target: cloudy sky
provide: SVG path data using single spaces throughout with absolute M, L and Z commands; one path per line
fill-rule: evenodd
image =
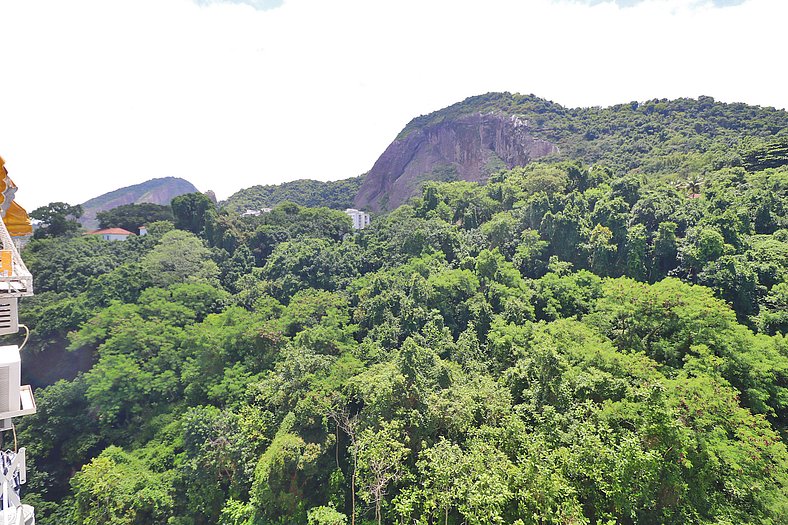
M 529 93 L 569 106 L 603 106 L 635 100 L 707 95 L 726 102 L 739 101 L 761 106 L 788 107 L 784 50 L 788 2 L 782 0 L 95 0 L 0 0 L 0 153 L 20 190 L 16 199 L 29 210 L 53 201 L 81 202 L 108 191 L 156 177 L 183 176 L 203 191 L 213 189 L 221 200 L 241 188 L 302 178 L 337 179 L 365 173 L 409 119 L 490 90 Z

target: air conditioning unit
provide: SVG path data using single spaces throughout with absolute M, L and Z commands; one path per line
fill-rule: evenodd
M 21 362 L 18 345 L 0 346 L 0 420 L 7 413 L 18 411 L 20 407 L 21 367 Z
M 19 330 L 18 321 L 18 299 L 14 297 L 2 297 L 0 300 L 0 335 L 16 334 Z
M 21 361 L 18 345 L 9 346 L 0 346 L 0 431 L 12 429 L 11 418 L 36 413 L 36 408 L 30 385 L 21 386 Z

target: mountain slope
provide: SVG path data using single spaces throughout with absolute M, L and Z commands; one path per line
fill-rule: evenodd
M 480 181 L 499 169 L 526 164 L 532 160 L 558 153 L 558 148 L 551 142 L 534 137 L 531 133 L 528 121 L 497 112 L 467 114 L 448 119 L 433 122 L 413 130 L 391 144 L 375 164 L 355 200 L 356 205 L 376 210 L 396 207 L 416 193 L 424 180 L 455 180 Z
M 170 177 L 152 179 L 142 183 L 118 189 L 91 199 L 82 204 L 83 215 L 80 219 L 81 224 L 88 229 L 97 227 L 96 216 L 98 212 L 105 211 L 126 204 L 133 204 L 150 203 L 162 205 L 168 205 L 173 198 L 180 195 L 199 191 L 194 185 L 182 178 Z
M 473 97 L 433 113 L 413 119 L 379 158 L 366 178 L 354 201 L 354 206 L 373 210 L 392 209 L 417 193 L 425 180 L 458 180 L 484 181 L 490 173 L 543 158 L 558 160 L 575 159 L 591 164 L 603 163 L 617 172 L 638 171 L 645 173 L 691 173 L 704 154 L 725 152 L 731 165 L 741 163 L 738 149 L 754 138 L 763 139 L 788 129 L 788 112 L 771 108 L 715 102 L 711 97 L 670 100 L 665 99 L 616 105 L 608 108 L 582 108 L 570 109 L 534 96 L 505 93 L 489 93 Z

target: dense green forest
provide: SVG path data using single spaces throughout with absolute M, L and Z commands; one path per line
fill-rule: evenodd
M 352 207 L 354 197 L 363 180 L 363 175 L 337 181 L 323 181 L 304 179 L 288 182 L 278 185 L 259 185 L 244 189 L 235 193 L 222 203 L 222 207 L 232 211 L 243 212 L 248 209 L 253 210 L 270 207 L 287 201 L 304 206 L 324 206 L 334 209 L 344 209 Z
M 786 112 L 772 114 L 769 133 L 757 122 L 748 127 L 722 109 L 739 133 L 729 149 L 673 152 L 676 169 L 646 170 L 664 151 L 641 151 L 631 164 L 619 161 L 636 149 L 621 130 L 593 164 L 561 158 L 499 172 L 486 183 L 429 182 L 419 196 L 356 233 L 344 212 L 283 201 L 261 217 L 240 217 L 241 207 L 218 207 L 198 193 L 173 200 L 173 220 L 148 223 L 149 235 L 114 243 L 66 232 L 31 241 L 22 255 L 34 275 L 37 295 L 24 301 L 21 315 L 33 334 L 26 350 L 36 362 L 88 354 L 89 364 L 62 370 L 61 380 L 35 385 L 39 413 L 18 420 L 18 441 L 28 449 L 29 471 L 24 499 L 35 506 L 40 524 L 119 525 L 428 524 L 787 523 L 788 519 L 788 161 L 785 132 Z

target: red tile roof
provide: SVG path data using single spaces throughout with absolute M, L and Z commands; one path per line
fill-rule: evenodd
M 105 234 L 118 235 L 133 235 L 133 233 L 124 229 L 120 228 L 109 228 L 105 229 L 101 229 L 88 232 L 86 234 L 93 235 L 101 235 Z

